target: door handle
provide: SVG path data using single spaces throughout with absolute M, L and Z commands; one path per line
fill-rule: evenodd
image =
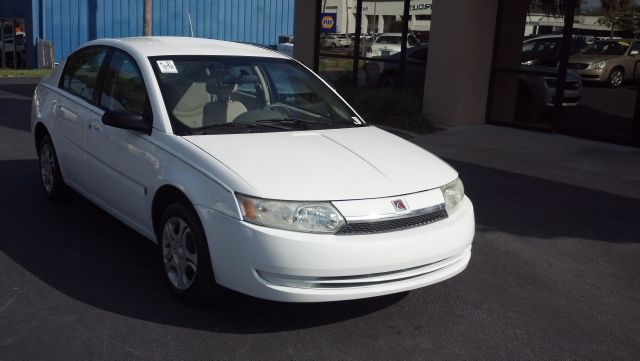
M 89 123 L 89 129 L 96 130 L 94 131 L 98 131 L 102 130 L 102 126 L 97 122 L 94 121 Z
M 55 116 L 59 116 L 59 115 L 62 111 L 62 106 L 56 102 L 53 105 L 52 109 L 54 117 Z

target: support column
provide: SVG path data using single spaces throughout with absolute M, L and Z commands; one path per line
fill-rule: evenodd
M 424 94 L 423 112 L 433 123 L 452 126 L 484 124 L 491 69 L 498 0 L 433 0 L 429 55 Z
M 319 18 L 321 0 L 295 0 L 294 21 L 294 42 L 293 57 L 315 71 L 318 71 L 318 59 L 319 39 L 320 17 Z

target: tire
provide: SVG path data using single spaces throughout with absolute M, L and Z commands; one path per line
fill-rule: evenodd
M 61 172 L 55 149 L 49 134 L 43 136 L 39 144 L 38 150 L 41 185 L 48 199 L 53 200 L 60 200 L 65 198 L 67 190 Z
M 617 67 L 613 69 L 612 69 L 607 80 L 607 84 L 611 87 L 613 88 L 621 86 L 624 80 L 624 73 L 623 69 Z
M 336 43 L 332 42 L 331 44 L 331 48 L 336 48 Z
M 182 202 L 176 202 L 167 207 L 163 213 L 158 231 L 158 237 L 160 245 L 160 258 L 162 262 L 162 266 L 167 284 L 175 295 L 181 300 L 192 303 L 199 303 L 212 300 L 220 294 L 220 287 L 216 284 L 207 241 L 200 221 L 193 207 Z

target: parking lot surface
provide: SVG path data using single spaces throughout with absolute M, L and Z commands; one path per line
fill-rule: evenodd
M 78 195 L 60 204 L 47 203 L 40 188 L 36 156 L 28 124 L 33 80 L 0 79 L 0 332 L 0 360 L 37 359 L 363 359 L 593 359 L 640 360 L 640 199 L 512 171 L 475 162 L 448 159 L 459 171 L 476 209 L 477 229 L 471 262 L 463 273 L 442 283 L 407 293 L 366 300 L 319 304 L 292 304 L 269 302 L 231 293 L 224 299 L 208 305 L 190 306 L 177 301 L 163 285 L 155 246 Z

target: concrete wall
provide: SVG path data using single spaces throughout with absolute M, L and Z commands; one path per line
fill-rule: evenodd
M 433 0 L 429 55 L 424 94 L 423 112 L 433 123 L 452 126 L 484 124 L 489 87 L 498 0 Z

